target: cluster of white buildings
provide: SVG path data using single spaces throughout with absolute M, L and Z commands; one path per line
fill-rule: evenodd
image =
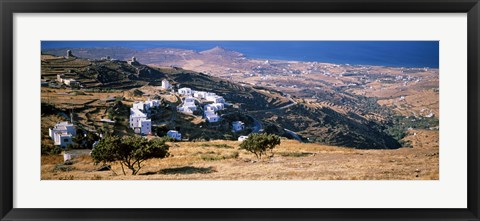
M 129 119 L 130 127 L 131 128 L 133 129 L 135 133 L 145 135 L 151 134 L 151 128 L 152 124 L 151 119 L 148 119 L 148 114 L 151 108 L 157 107 L 161 105 L 159 100 L 152 100 L 148 99 L 147 101 L 143 102 L 136 102 L 134 103 L 132 108 L 130 108 L 130 115 Z
M 49 136 L 53 139 L 54 143 L 54 145 L 60 146 L 64 148 L 68 146 L 69 144 L 73 144 L 73 138 L 76 134 L 76 130 L 73 124 L 66 122 L 60 122 L 56 124 L 54 128 L 49 128 Z
M 189 88 L 180 88 L 177 93 L 183 96 L 192 97 L 199 99 L 202 99 L 216 103 L 225 103 L 225 101 L 223 97 L 215 94 L 216 93 L 211 92 L 201 91 L 196 91 Z
M 204 105 L 204 116 L 206 120 L 210 123 L 218 122 L 221 118 L 216 112 L 224 109 L 225 105 L 225 101 L 223 97 L 211 92 L 201 91 L 196 91 L 189 88 L 181 88 L 178 90 L 178 94 L 185 97 L 184 101 L 180 107 L 178 107 L 178 111 L 191 114 L 193 111 L 197 110 L 197 106 L 195 101 L 205 100 L 214 103 Z
M 178 111 L 189 114 L 193 114 L 193 112 L 198 110 L 200 104 L 204 101 L 209 103 L 203 106 L 205 120 L 210 123 L 219 122 L 222 118 L 216 113 L 225 108 L 225 101 L 223 97 L 211 92 L 201 91 L 196 91 L 189 88 L 186 87 L 178 89 L 177 94 L 183 98 L 182 104 L 176 108 Z M 144 102 L 135 102 L 130 110 L 130 127 L 134 129 L 135 133 L 144 135 L 151 134 L 151 128 L 152 124 L 151 119 L 148 118 L 150 108 L 159 106 L 161 101 L 155 100 L 150 100 L 150 99 Z M 241 131 L 245 129 L 245 124 L 239 120 L 232 123 L 232 131 L 235 132 Z M 173 130 L 169 130 L 166 135 L 176 140 L 182 140 L 182 135 L 179 131 Z M 161 88 L 165 90 L 174 89 L 168 80 L 164 79 L 162 82 Z

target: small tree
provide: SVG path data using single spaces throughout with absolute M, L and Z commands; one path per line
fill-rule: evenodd
M 280 144 L 280 137 L 276 135 L 272 134 L 263 133 L 261 134 L 253 133 L 255 134 L 252 134 L 240 144 L 240 148 L 248 151 L 254 154 L 259 160 L 268 150 L 272 151 L 272 156 L 273 154 L 273 148 L 278 145 Z
M 148 159 L 155 158 L 163 158 L 169 156 L 168 150 L 169 148 L 164 139 L 156 138 L 150 140 L 137 136 L 125 136 L 121 138 L 114 136 L 107 136 L 99 142 L 92 152 L 92 158 L 97 162 L 105 162 L 103 163 L 119 161 L 122 168 L 122 172 L 125 174 L 124 166 L 125 166 L 132 171 L 132 175 L 136 175 L 142 167 L 142 162 Z
M 107 136 L 102 139 L 99 142 L 92 151 L 90 156 L 94 159 L 95 163 L 97 163 L 101 162 L 105 164 L 107 163 L 114 162 L 117 160 L 117 150 L 116 150 L 121 144 L 121 140 L 119 137 L 115 136 Z

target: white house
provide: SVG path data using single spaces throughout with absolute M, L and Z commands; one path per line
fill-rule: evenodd
M 144 113 L 148 111 L 149 109 L 153 107 L 157 107 L 160 106 L 161 102 L 158 100 L 152 100 L 148 99 L 148 100 L 144 102 L 140 102 L 138 101 L 134 102 L 133 107 L 135 109 L 137 109 Z
M 130 110 L 131 112 L 129 121 L 130 123 L 130 127 L 137 133 L 146 135 L 151 133 L 151 120 L 147 119 L 147 115 L 139 110 L 140 109 L 132 108 Z
M 73 124 L 66 122 L 58 122 L 54 128 L 49 128 L 49 134 L 51 138 L 55 132 L 65 132 L 74 135 L 76 135 L 76 130 Z
M 194 90 L 193 95 L 195 98 L 205 99 L 207 95 L 207 92 L 203 91 L 195 91 Z
M 184 105 L 179 107 L 178 106 L 178 111 L 185 113 L 192 114 L 193 114 L 194 111 L 196 111 L 197 107 L 193 105 L 192 106 Z
M 63 157 L 64 158 L 64 162 L 71 160 L 72 160 L 72 155 L 68 153 L 64 152 Z
M 76 131 L 75 127 L 71 124 L 67 122 L 58 122 L 54 128 L 49 128 L 49 136 L 53 139 L 54 143 L 54 145 L 60 146 L 65 148 L 68 144 L 73 144 L 72 137 L 76 135 Z
M 191 104 L 195 105 L 195 99 L 192 97 L 188 97 L 184 99 L 184 104 Z
M 211 92 L 207 92 L 205 95 L 205 99 L 208 97 L 212 97 L 216 96 L 216 93 Z
M 249 137 L 247 136 L 240 136 L 239 138 L 238 136 L 238 141 L 243 141 L 247 139 Z
M 209 123 L 212 123 L 220 121 L 220 117 L 215 113 L 212 111 L 205 111 L 205 117 Z
M 168 80 L 164 79 L 162 81 L 162 86 L 161 84 L 162 89 L 167 90 L 171 88 L 171 86 Z
M 239 131 L 244 130 L 245 126 L 243 122 L 241 121 L 235 121 L 233 122 L 232 123 L 232 132 L 237 132 Z
M 73 134 L 62 133 L 58 132 L 54 134 L 54 145 L 60 146 L 64 148 L 68 146 L 69 144 L 73 144 L 72 135 Z
M 208 111 L 212 112 L 216 111 L 215 107 L 213 105 L 209 104 L 208 104 L 204 106 L 204 111 Z
M 206 98 L 207 101 L 211 101 L 215 103 L 224 103 L 225 101 L 223 97 L 221 96 L 216 95 L 212 96 L 208 96 L 208 94 Z
M 136 58 L 137 57 L 132 57 L 131 60 L 128 60 L 127 63 L 131 65 L 138 65 L 139 63 Z
M 151 125 L 152 127 L 151 119 L 147 119 L 145 120 L 141 120 L 140 123 L 139 127 L 135 130 L 140 130 L 137 133 L 144 135 L 152 134 L 151 133 Z
M 151 130 L 152 124 L 151 119 L 147 119 L 147 111 L 151 108 L 160 106 L 161 101 L 157 100 L 153 100 L 149 99 L 145 102 L 136 102 L 134 103 L 132 108 L 130 108 L 130 115 L 129 119 L 130 127 L 131 128 L 133 129 L 135 133 L 144 135 L 151 134 Z
M 57 76 L 56 81 L 60 83 L 63 83 L 63 79 L 65 75 L 63 74 L 57 74 Z
M 136 127 L 138 127 L 139 123 L 141 120 L 145 120 L 147 119 L 147 115 L 138 109 L 134 108 L 130 108 L 130 116 L 129 120 L 130 122 L 130 126 L 133 130 Z
M 182 139 L 181 135 L 182 134 L 175 130 L 170 130 L 167 132 L 167 136 L 177 140 L 181 140 Z
M 152 100 L 148 99 L 145 103 L 145 104 L 147 108 L 147 111 L 149 108 L 158 107 L 159 107 L 161 103 L 159 100 Z
M 195 103 L 195 99 L 191 97 L 188 97 L 184 99 L 182 106 L 178 107 L 178 111 L 180 111 L 186 113 L 190 113 L 190 114 L 197 110 L 197 107 Z
M 134 109 L 136 109 L 142 111 L 140 112 L 144 112 L 148 110 L 148 108 L 145 104 L 144 102 L 140 102 L 136 101 L 135 103 L 134 101 L 133 108 Z
M 66 85 L 71 86 L 77 86 L 79 85 L 78 81 L 75 80 L 71 78 L 67 79 L 63 79 L 63 83 Z
M 192 95 L 192 90 L 189 88 L 180 88 L 178 91 L 179 94 L 184 96 L 188 96 Z
M 225 109 L 224 108 L 224 104 L 222 103 L 214 103 L 212 104 L 208 104 L 204 106 L 204 110 L 209 111 L 215 112 L 221 110 Z

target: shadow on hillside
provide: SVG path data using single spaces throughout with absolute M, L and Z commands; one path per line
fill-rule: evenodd
M 197 174 L 195 173 L 205 174 L 215 172 L 217 171 L 212 167 L 200 167 L 186 166 L 184 167 L 168 168 L 160 170 L 161 171 L 155 172 L 148 172 L 140 174 L 140 175 L 144 175 L 163 174 Z

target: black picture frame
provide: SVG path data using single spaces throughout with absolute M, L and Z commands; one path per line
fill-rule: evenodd
M 0 216 L 1 220 L 318 220 L 322 219 L 347 220 L 479 220 L 479 139 L 479 96 L 480 92 L 479 69 L 479 24 L 480 5 L 478 0 L 344 0 L 333 1 L 329 0 L 246 0 L 140 0 L 83 0 L 0 0 L 1 14 L 1 24 L 0 59 L 1 73 L 0 78 L 1 86 L 0 151 L 1 155 L 0 166 Z M 13 208 L 13 153 L 13 112 L 13 13 L 84 13 L 117 13 L 121 12 L 148 13 L 192 13 L 226 13 L 279 13 L 387 13 L 437 13 L 467 13 L 468 27 L 468 188 L 468 208 L 464 209 L 272 209 L 78 209 L 21 209 Z

